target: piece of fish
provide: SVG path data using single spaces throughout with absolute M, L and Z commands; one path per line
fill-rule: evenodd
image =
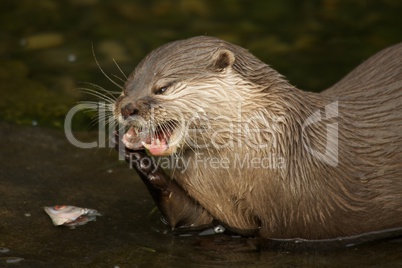
M 94 209 L 82 208 L 73 206 L 63 205 L 57 205 L 52 207 L 44 207 L 45 212 L 49 215 L 52 221 L 55 226 L 63 225 L 67 226 L 71 228 L 75 228 L 75 226 L 83 225 L 90 221 L 96 220 L 96 216 L 101 216 L 103 215 Z

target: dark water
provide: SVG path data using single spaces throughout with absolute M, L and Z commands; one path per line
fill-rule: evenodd
M 68 143 L 62 130 L 66 113 L 78 101 L 90 98 L 76 91 L 85 82 L 96 83 L 110 90 L 119 90 L 100 73 L 92 54 L 92 45 L 102 68 L 109 74 L 122 76 L 112 59 L 116 60 L 127 75 L 149 51 L 168 41 L 205 34 L 219 37 L 245 47 L 286 76 L 292 83 L 305 90 L 318 91 L 327 88 L 359 63 L 380 49 L 402 41 L 402 2 L 396 0 L 380 1 L 323 1 L 204 1 L 198 0 L 130 1 L 71 0 L 59 1 L 3 0 L 0 4 L 0 139 L 2 146 L 0 160 L 0 266 L 33 266 L 152 267 L 218 267 L 230 265 L 234 267 L 301 266 L 381 266 L 394 267 L 402 265 L 402 244 L 397 241 L 388 241 L 319 254 L 278 252 L 241 253 L 202 250 L 197 247 L 198 237 L 174 237 L 165 230 L 145 188 L 126 165 L 118 161 L 116 153 L 108 149 L 90 150 L 76 148 Z M 69 204 L 98 209 L 105 214 L 97 220 L 74 230 L 54 227 L 41 207 L 54 204 Z M 93 140 L 95 135 L 94 128 L 89 127 L 91 120 L 89 115 L 83 113 L 74 118 L 74 128 L 82 131 L 77 134 L 81 139 Z

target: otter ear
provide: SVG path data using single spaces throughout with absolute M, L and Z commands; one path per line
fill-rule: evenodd
M 213 59 L 212 68 L 217 71 L 222 71 L 230 67 L 234 64 L 235 58 L 234 54 L 230 50 L 224 49 L 218 49 L 220 50 L 216 51 L 213 57 Z

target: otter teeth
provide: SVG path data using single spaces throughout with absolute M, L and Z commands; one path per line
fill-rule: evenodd
M 126 132 L 125 136 L 129 139 L 133 137 L 134 135 L 129 131 L 127 132 Z
M 147 149 L 149 149 L 151 147 L 158 147 L 163 146 L 167 144 L 167 141 L 166 140 L 162 140 L 162 141 L 158 138 L 156 139 L 152 139 L 150 144 L 149 142 L 149 144 L 143 141 L 141 141 L 142 145 Z
M 143 141 L 141 141 L 142 144 L 144 148 L 148 150 L 151 154 L 157 155 L 161 155 L 166 153 L 167 151 L 168 153 L 169 146 L 167 140 L 158 138 L 151 140 L 151 143 L 147 143 Z
M 151 145 L 152 144 L 148 144 L 143 141 L 141 141 L 142 145 L 148 150 L 150 149 Z

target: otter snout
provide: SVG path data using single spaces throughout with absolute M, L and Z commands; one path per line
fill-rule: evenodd
M 121 114 L 124 120 L 126 120 L 128 117 L 136 115 L 139 113 L 139 109 L 132 103 L 129 103 L 125 105 L 121 108 Z

